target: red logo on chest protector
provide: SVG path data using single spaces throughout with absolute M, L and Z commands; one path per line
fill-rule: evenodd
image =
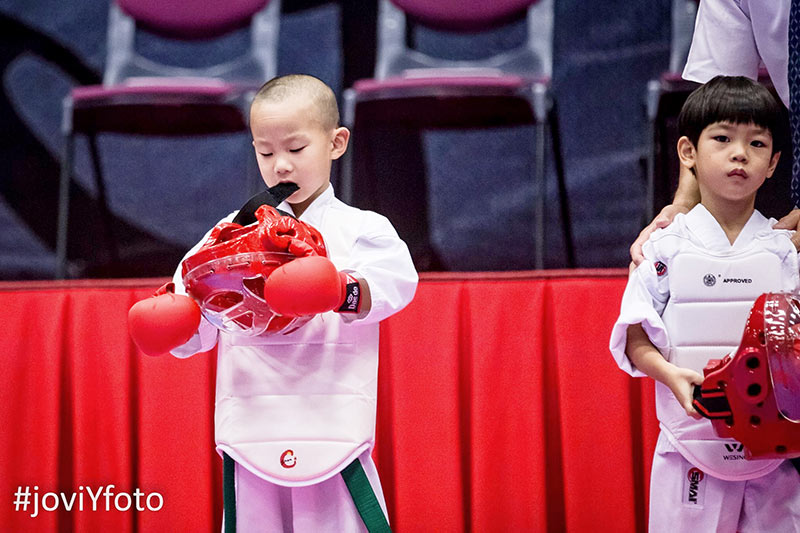
M 658 261 L 654 264 L 656 272 L 659 277 L 665 275 L 667 271 L 667 267 L 663 262 L 659 261 Z
M 280 459 L 281 466 L 285 468 L 292 468 L 296 465 L 297 461 L 292 449 L 288 449 L 281 454 Z

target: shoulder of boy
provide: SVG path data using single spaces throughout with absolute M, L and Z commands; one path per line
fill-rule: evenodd
M 367 236 L 398 235 L 390 220 L 385 216 L 374 211 L 354 207 L 339 201 L 336 207 L 339 214 L 342 218 L 340 222 L 351 225 L 359 235 Z
M 675 233 L 662 230 L 656 230 L 662 233 L 656 238 L 648 240 L 643 246 L 642 251 L 645 258 L 643 263 L 647 270 L 646 281 L 659 285 L 667 281 L 672 259 L 679 248 L 677 240 L 668 238 Z
M 686 230 L 686 214 L 682 213 L 677 213 L 672 221 L 668 226 L 654 230 L 650 236 L 649 240 L 656 241 L 673 236 L 681 236 L 685 234 Z
M 795 230 L 777 229 L 772 228 L 760 231 L 754 235 L 754 239 L 760 243 L 759 246 L 764 246 L 778 255 L 784 260 L 788 257 L 797 254 L 798 251 L 791 239 L 796 234 Z
M 685 217 L 683 214 L 678 214 L 671 224 L 665 228 L 661 228 L 654 231 L 646 242 L 642 245 L 642 251 L 647 259 L 654 258 L 654 260 L 660 260 L 666 263 L 691 239 L 689 232 L 686 226 Z

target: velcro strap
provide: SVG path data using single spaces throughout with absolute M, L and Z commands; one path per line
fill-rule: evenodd
M 343 302 L 337 312 L 344 313 L 358 313 L 361 308 L 361 288 L 358 280 L 349 273 L 343 272 L 343 275 L 345 279 L 345 297 Z
M 703 417 L 711 419 L 721 419 L 731 417 L 732 413 L 730 406 L 724 391 L 720 388 L 712 389 L 704 389 L 700 386 L 695 386 L 693 393 L 693 405 Z
M 158 296 L 169 293 L 175 293 L 175 286 L 174 282 L 167 282 L 156 290 L 152 296 Z

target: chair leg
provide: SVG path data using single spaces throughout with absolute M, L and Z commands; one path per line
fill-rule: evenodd
M 94 132 L 91 132 L 87 135 L 92 159 L 96 186 L 98 194 L 98 200 L 103 230 L 105 236 L 110 257 L 110 261 L 112 265 L 118 265 L 120 260 L 116 238 L 114 234 L 113 220 L 108 202 L 105 185 L 100 162 L 99 153 L 97 147 L 96 136 Z
M 59 184 L 59 196 L 57 225 L 56 248 L 56 256 L 55 279 L 65 279 L 67 267 L 68 224 L 69 218 L 70 194 L 70 188 L 74 151 L 74 134 L 70 129 L 64 132 L 64 141 Z
M 646 225 L 655 217 L 655 148 L 656 136 L 655 127 L 658 110 L 658 105 L 661 92 L 659 80 L 652 80 L 647 84 L 646 105 L 646 118 L 645 157 L 646 161 L 645 166 L 645 179 L 646 183 L 644 216 Z
M 544 269 L 545 201 L 546 188 L 545 149 L 546 123 L 548 119 L 548 111 L 550 103 L 549 93 L 546 84 L 536 83 L 530 87 L 530 91 L 526 95 L 534 115 L 536 137 L 534 151 L 534 207 L 535 211 L 534 216 L 535 223 L 534 240 L 534 269 Z
M 544 268 L 544 225 L 545 195 L 546 191 L 545 182 L 545 135 L 546 131 L 544 122 L 537 121 L 535 128 L 536 135 L 534 153 L 534 193 L 535 211 L 534 215 L 535 219 L 534 242 L 534 265 L 535 269 L 539 270 Z
M 248 155 L 246 161 L 246 173 L 249 189 L 251 194 L 249 196 L 255 195 L 263 191 L 266 186 L 262 179 L 255 156 L 252 152 L 248 151 Z
M 354 156 L 354 144 L 351 137 L 350 145 L 343 155 L 338 182 L 338 188 L 337 195 L 345 204 L 352 205 L 353 197 Z M 342 119 L 343 125 L 353 132 L 355 121 L 356 94 L 354 89 L 348 88 L 343 92 L 343 110 Z
M 247 156 L 245 162 L 246 181 L 245 186 L 248 192 L 247 199 L 263 191 L 266 186 L 262 179 L 260 172 L 251 142 L 249 128 L 245 133 L 245 137 L 247 149 L 246 152 Z M 250 106 L 256 94 L 257 90 L 247 90 L 237 96 L 236 101 L 238 107 L 244 124 L 248 124 Z
M 550 126 L 551 141 L 557 179 L 562 230 L 567 254 L 567 263 L 570 268 L 575 268 L 576 264 L 568 195 L 566 184 L 563 156 L 557 110 L 555 101 L 553 101 L 550 110 L 548 118 Z

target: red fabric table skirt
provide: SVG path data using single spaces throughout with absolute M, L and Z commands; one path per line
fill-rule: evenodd
M 425 274 L 412 304 L 382 324 L 376 457 L 394 531 L 596 531 L 645 531 L 649 466 L 657 432 L 651 380 L 634 380 L 618 370 L 607 349 L 609 333 L 618 311 L 626 274 L 620 270 L 488 274 Z M 143 356 L 132 344 L 126 330 L 126 312 L 134 302 L 151 294 L 162 280 L 0 283 L 0 308 L 5 310 L 0 386 L 0 531 L 219 531 L 221 520 L 221 461 L 213 450 L 214 351 L 187 359 Z

